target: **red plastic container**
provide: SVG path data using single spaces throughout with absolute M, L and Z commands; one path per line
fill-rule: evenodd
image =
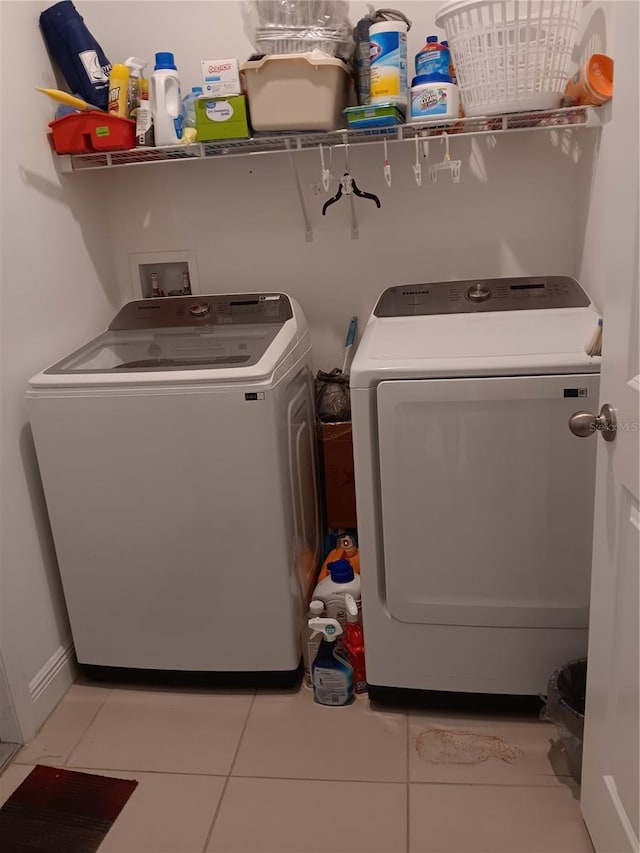
M 96 111 L 86 111 L 67 115 L 50 123 L 54 149 L 59 154 L 76 154 L 131 149 L 135 147 L 135 121 Z

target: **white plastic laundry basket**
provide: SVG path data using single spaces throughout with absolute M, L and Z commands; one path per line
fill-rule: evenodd
M 442 6 L 436 17 L 436 24 L 445 30 L 454 62 L 457 79 L 466 116 L 472 116 L 555 108 L 559 106 L 569 74 L 569 64 L 577 33 L 582 0 L 456 0 Z

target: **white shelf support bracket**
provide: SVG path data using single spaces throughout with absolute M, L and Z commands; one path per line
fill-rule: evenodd
M 584 126 L 594 128 L 601 128 L 603 125 L 603 120 L 602 116 L 607 114 L 604 108 L 586 107 L 581 108 L 585 110 L 584 121 Z M 607 106 L 607 110 L 611 109 Z M 599 112 L 601 108 L 603 112 Z
M 299 174 L 293 153 L 291 149 L 289 140 L 286 140 L 285 144 L 297 191 L 300 207 L 302 214 L 304 226 L 305 242 L 313 242 L 313 233 L 311 223 L 302 188 Z
M 57 161 L 59 165 L 61 173 L 70 173 L 74 171 L 72 155 L 57 155 Z

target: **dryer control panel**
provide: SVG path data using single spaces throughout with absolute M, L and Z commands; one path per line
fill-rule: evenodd
M 443 314 L 477 313 L 504 311 L 586 307 L 590 305 L 590 300 L 577 281 L 568 277 L 553 276 L 549 277 L 525 277 L 456 281 L 394 286 L 385 290 L 379 299 L 373 312 L 376 317 L 396 317 Z
M 109 331 L 121 331 L 139 329 L 226 325 L 265 325 L 282 324 L 293 317 L 291 302 L 286 294 L 277 293 L 213 295 L 198 295 L 143 299 L 127 303 L 119 312 L 109 326 Z

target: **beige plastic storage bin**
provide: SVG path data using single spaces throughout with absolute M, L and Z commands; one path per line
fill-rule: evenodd
M 335 129 L 344 125 L 343 110 L 348 105 L 351 81 L 349 70 L 346 64 L 338 59 L 310 54 L 273 55 L 245 63 L 240 67 L 245 76 L 249 105 L 251 124 L 255 131 L 297 131 L 310 130 L 323 131 Z

